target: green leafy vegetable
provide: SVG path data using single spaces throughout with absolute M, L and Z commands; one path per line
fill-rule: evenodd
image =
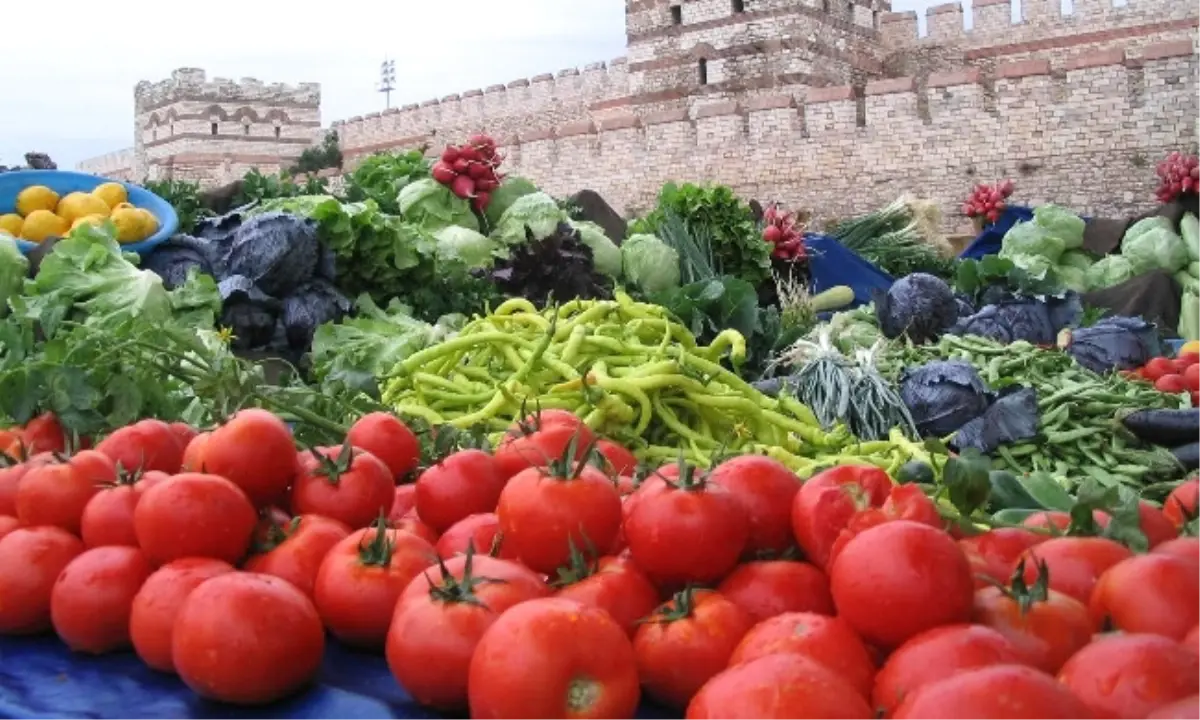
M 1173 273 L 1187 265 L 1189 258 L 1186 246 L 1181 237 L 1173 232 L 1169 227 L 1154 227 L 1133 235 L 1127 233 L 1121 243 L 1121 254 L 1131 263 L 1135 276 L 1154 270 L 1163 270 Z
M 4 234 L 0 234 L 0 320 L 8 314 L 8 299 L 21 292 L 28 269 L 28 261 L 20 251 L 12 237 Z
M 346 199 L 354 203 L 372 199 L 383 212 L 393 215 L 401 214 L 397 198 L 399 193 L 408 185 L 417 180 L 429 177 L 430 164 L 419 149 L 400 153 L 387 152 L 374 154 L 365 159 L 350 173 L 345 176 Z
M 1121 255 L 1111 255 L 1103 258 L 1091 266 L 1086 272 L 1086 278 L 1089 289 L 1095 290 L 1112 287 L 1133 278 L 1136 274 L 1128 258 Z
M 1052 204 L 1045 204 L 1034 209 L 1034 223 L 1050 235 L 1061 241 L 1064 247 L 1069 250 L 1079 248 L 1083 245 L 1084 233 L 1086 223 L 1082 218 L 1059 206 Z
M 469 268 L 483 268 L 490 267 L 495 259 L 506 255 L 496 241 L 469 229 L 458 226 L 450 226 L 433 233 L 436 241 L 435 256 L 440 263 L 459 263 Z
M 510 176 L 502 181 L 499 187 L 491 194 L 491 198 L 485 213 L 486 220 L 491 228 L 495 228 L 503 215 L 516 200 L 524 196 L 537 193 L 538 189 L 533 183 L 523 177 Z
M 623 275 L 634 285 L 646 293 L 655 293 L 678 287 L 680 283 L 680 260 L 677 252 L 654 235 L 644 234 L 634 234 L 627 238 L 621 247 Z
M 453 225 L 456 225 L 479 232 L 479 223 L 467 201 L 454 195 L 449 188 L 430 178 L 422 178 L 404 186 L 399 193 L 397 201 L 401 214 L 405 220 L 431 232 Z
M 579 232 L 582 242 L 592 250 L 593 256 L 593 262 L 597 270 L 614 278 L 620 278 L 622 269 L 622 260 L 620 248 L 607 236 L 599 225 L 586 221 L 571 221 L 570 224 Z
M 493 230 L 491 236 L 503 244 L 510 246 L 525 244 L 529 239 L 541 240 L 555 233 L 559 223 L 569 220 L 567 215 L 558 205 L 554 198 L 544 192 L 536 192 L 518 197 L 500 217 Z

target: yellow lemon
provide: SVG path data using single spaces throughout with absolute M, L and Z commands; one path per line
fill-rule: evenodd
M 15 213 L 0 214 L 0 230 L 6 231 L 10 235 L 15 237 L 19 236 L 24 222 L 21 216 Z
M 66 234 L 69 228 L 65 220 L 47 209 L 37 209 L 28 214 L 24 220 L 20 237 L 26 240 L 39 243 L 51 237 L 60 237 Z
M 136 209 L 135 206 L 128 202 L 122 202 L 112 206 L 112 210 L 123 209 Z
M 38 210 L 54 211 L 59 200 L 59 195 L 49 188 L 41 185 L 34 185 L 22 189 L 16 198 L 16 209 L 19 214 L 25 217 Z
M 92 214 L 77 218 L 72 223 L 70 229 L 72 231 L 78 227 L 85 224 L 96 226 L 102 225 L 106 219 L 106 215 Z
M 115 208 L 119 205 L 128 201 L 128 196 L 125 186 L 117 182 L 107 182 L 96 187 L 92 192 L 92 194 L 104 201 L 109 208 Z
M 66 221 L 69 225 L 79 218 L 91 215 L 107 216 L 110 211 L 109 206 L 99 197 L 91 194 L 79 192 L 73 192 L 60 199 L 55 212 Z
M 1180 354 L 1191 353 L 1200 354 L 1200 341 L 1191 341 L 1184 343 L 1180 350 Z
M 121 243 L 131 243 L 140 241 L 144 238 L 143 219 L 135 207 L 113 209 L 110 217 L 117 230 L 117 240 Z
M 142 223 L 143 233 L 142 239 L 148 238 L 155 234 L 159 228 L 159 224 L 157 219 L 153 213 L 144 208 L 137 208 L 136 211 L 141 219 Z

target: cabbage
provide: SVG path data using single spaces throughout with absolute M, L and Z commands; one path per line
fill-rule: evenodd
M 1086 222 L 1084 220 L 1063 208 L 1052 204 L 1046 204 L 1034 209 L 1034 222 L 1048 233 L 1062 241 L 1066 250 L 1082 247 Z
M 1067 250 L 1058 260 L 1059 267 L 1071 267 L 1086 271 L 1089 268 L 1096 262 L 1096 258 L 1085 251 L 1079 250 Z
M 953 291 L 944 280 L 926 273 L 914 273 L 899 279 L 877 298 L 875 312 L 882 334 L 890 340 L 905 335 L 914 342 L 920 343 L 934 341 L 957 321 L 959 309 Z
M 490 267 L 495 257 L 498 257 L 499 245 L 493 240 L 475 231 L 455 225 L 444 228 L 433 234 L 436 241 L 435 252 L 436 258 L 442 262 L 460 262 L 469 268 Z
M 428 231 L 436 231 L 449 226 L 456 225 L 478 232 L 479 228 L 478 222 L 467 201 L 454 195 L 449 188 L 430 178 L 425 178 L 406 185 L 399 193 L 397 201 L 404 219 Z
M 1097 290 L 1112 287 L 1133 278 L 1135 274 L 1132 265 L 1128 259 L 1120 255 L 1110 255 L 1094 263 L 1086 272 L 1087 285 L 1090 290 Z
M 1141 219 L 1127 228 L 1122 239 L 1126 240 L 1138 237 L 1152 230 L 1173 230 L 1172 224 L 1168 218 L 1163 216 L 1156 215 Z
M 1195 215 L 1189 212 L 1184 214 L 1180 222 L 1180 233 L 1186 247 L 1191 262 L 1200 261 L 1200 219 Z
M 530 181 L 524 178 L 515 176 L 508 176 L 497 189 L 490 193 L 490 200 L 485 211 L 485 215 L 490 226 L 496 226 L 507 209 L 520 197 L 538 192 L 538 188 Z
M 555 233 L 558 224 L 569 219 L 567 215 L 558 205 L 554 198 L 543 192 L 536 192 L 518 197 L 501 216 L 492 233 L 493 238 L 506 245 L 521 245 L 528 241 L 527 229 L 534 240 L 541 240 Z
M 1013 226 L 1003 237 L 999 256 L 1010 259 L 1014 256 L 1021 255 L 1029 255 L 1042 256 L 1052 263 L 1056 262 L 1066 248 L 1065 242 L 1033 222 L 1022 222 Z
M 1023 270 L 1032 278 L 1039 280 L 1043 280 L 1053 268 L 1054 264 L 1053 260 L 1044 256 L 1033 254 L 1013 254 L 1006 258 L 1012 262 L 1014 266 Z
M 1189 257 L 1183 240 L 1170 229 L 1159 227 L 1131 236 L 1128 232 L 1121 243 L 1121 254 L 1128 259 L 1136 276 L 1153 270 L 1163 270 L 1173 273 L 1188 265 Z
M 648 234 L 634 234 L 626 239 L 621 248 L 623 276 L 644 292 L 651 293 L 678 287 L 681 281 L 678 253 L 655 236 Z
M 1081 293 L 1086 292 L 1089 288 L 1087 277 L 1087 270 L 1076 267 L 1061 265 L 1054 268 L 1055 275 L 1061 285 L 1066 289 Z
M 592 250 L 594 267 L 600 272 L 614 278 L 619 278 L 622 270 L 622 257 L 620 249 L 607 236 L 599 225 L 586 221 L 571 221 L 570 224 L 579 232 L 582 242 Z

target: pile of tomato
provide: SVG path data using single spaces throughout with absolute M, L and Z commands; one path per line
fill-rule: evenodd
M 1141 503 L 1138 522 L 1150 550 L 1140 554 L 1108 537 L 1062 535 L 1072 519 L 1064 513 L 1042 512 L 1023 524 L 970 535 L 949 527 L 918 484 L 896 484 L 879 468 L 835 467 L 802 482 L 782 465 L 761 455 L 730 458 L 706 473 L 678 462 L 639 478 L 630 452 L 595 436 L 571 413 L 543 410 L 512 426 L 494 452 L 451 446 L 423 465 L 417 436 L 394 416 L 370 414 L 354 424 L 342 446 L 297 450 L 285 422 L 263 410 L 244 410 L 210 432 L 148 419 L 118 430 L 87 449 L 71 449 L 51 415 L 9 433 L 3 446 L 15 461 L 0 472 L 0 635 L 54 632 L 75 652 L 97 654 L 129 650 L 206 698 L 247 705 L 268 703 L 303 689 L 317 674 L 328 638 L 384 657 L 401 687 L 424 706 L 479 717 L 632 717 L 643 698 L 693 718 L 1196 717 L 1200 710 L 1200 540 L 1179 533 L 1195 518 L 1200 480 L 1177 486 L 1163 506 Z M 1117 520 L 1097 511 L 1099 527 Z
M 1200 407 L 1200 353 L 1193 351 L 1186 351 L 1173 358 L 1157 357 L 1150 360 L 1143 366 L 1130 373 L 1153 384 L 1160 391 L 1173 394 L 1188 393 L 1193 407 Z

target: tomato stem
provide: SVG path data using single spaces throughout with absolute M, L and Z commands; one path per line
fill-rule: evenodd
M 578 677 L 571 679 L 567 692 L 567 708 L 574 713 L 581 713 L 591 709 L 598 700 L 601 694 L 601 686 L 591 678 Z
M 694 586 L 689 585 L 682 590 L 676 593 L 671 600 L 661 606 L 648 617 L 638 621 L 638 623 L 649 622 L 660 624 L 667 624 L 692 617 L 695 607 Z
M 587 553 L 581 552 L 574 540 L 573 536 L 568 535 L 569 556 L 568 565 L 557 569 L 557 579 L 551 583 L 551 587 L 562 587 L 576 583 L 593 575 L 597 572 L 599 565 L 598 551 L 581 527 L 580 533 Z
M 363 565 L 385 567 L 389 565 L 394 552 L 395 543 L 388 534 L 390 528 L 385 514 L 381 513 L 371 527 L 376 532 L 371 542 L 364 544 L 361 540 L 358 547 L 360 561 Z
M 993 581 L 1003 594 L 1016 602 L 1021 615 L 1027 614 L 1036 603 L 1048 601 L 1049 593 L 1049 569 L 1045 560 L 1035 559 L 1035 566 L 1037 570 L 1037 575 L 1033 584 L 1029 585 L 1025 580 L 1026 561 L 1023 557 L 1018 563 L 1010 579 L 1008 586 Z
M 474 542 L 469 539 L 465 557 L 462 578 L 458 579 L 449 571 L 442 558 L 438 555 L 437 562 L 441 575 L 441 582 L 437 583 L 425 572 L 424 576 L 430 587 L 430 596 L 435 600 L 451 604 L 460 603 L 472 605 L 485 609 L 491 610 L 475 593 L 477 587 L 486 583 L 506 583 L 505 579 L 474 576 L 473 570 L 473 559 L 475 555 Z

